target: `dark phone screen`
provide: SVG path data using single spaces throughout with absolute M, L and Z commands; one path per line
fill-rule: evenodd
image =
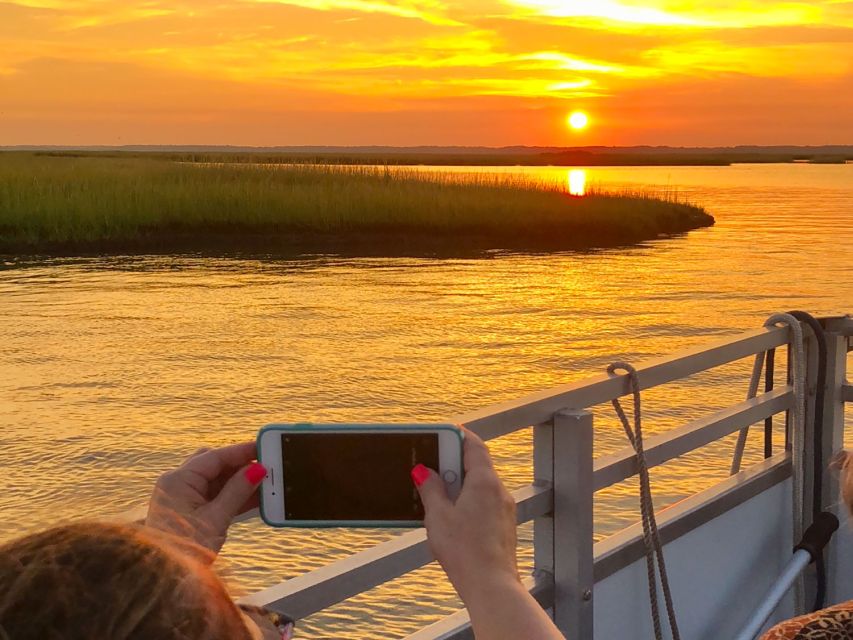
M 289 433 L 282 435 L 282 467 L 284 475 L 285 517 L 290 520 L 422 520 L 424 515 L 422 504 L 410 477 L 411 467 L 420 463 L 437 470 L 439 464 L 438 433 L 316 433 Z

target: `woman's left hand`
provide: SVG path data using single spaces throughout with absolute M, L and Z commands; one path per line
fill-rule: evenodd
M 218 554 L 225 541 L 230 523 L 236 516 L 258 506 L 257 488 L 266 474 L 266 469 L 254 460 L 257 454 L 254 441 L 216 449 L 201 449 L 191 456 L 177 469 L 165 473 L 157 480 L 149 505 L 145 525 L 190 539 Z

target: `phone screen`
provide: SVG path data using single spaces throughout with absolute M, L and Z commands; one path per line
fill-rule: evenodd
M 288 520 L 363 520 L 405 521 L 422 520 L 424 516 L 423 507 L 410 476 L 411 468 L 419 463 L 434 469 L 439 467 L 438 433 L 316 433 L 289 433 L 282 435 L 282 458 L 285 516 Z

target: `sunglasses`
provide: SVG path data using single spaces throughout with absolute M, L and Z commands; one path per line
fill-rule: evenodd
M 271 611 L 263 607 L 245 604 L 236 604 L 245 617 L 251 621 L 257 628 L 260 632 L 263 640 L 291 640 L 293 637 L 293 632 L 295 625 L 295 621 L 286 615 Z

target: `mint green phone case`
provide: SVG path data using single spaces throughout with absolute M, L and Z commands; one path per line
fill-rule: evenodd
M 283 433 L 289 432 L 316 431 L 337 431 L 346 430 L 375 432 L 380 431 L 398 431 L 402 430 L 425 431 L 450 430 L 458 436 L 460 449 L 460 460 L 462 460 L 462 446 L 464 435 L 459 428 L 451 424 L 418 424 L 412 423 L 396 424 L 326 424 L 298 423 L 296 424 L 270 424 L 263 427 L 258 433 L 257 440 L 258 458 L 261 459 L 261 441 L 264 433 L 273 430 Z M 283 523 L 274 523 L 267 519 L 264 510 L 263 492 L 260 492 L 260 517 L 267 525 L 278 528 L 330 528 L 335 527 L 358 528 L 415 528 L 423 526 L 423 522 L 419 520 L 407 521 L 391 521 L 371 520 L 365 521 L 343 520 L 290 520 Z M 460 468 L 460 475 L 464 477 L 464 468 Z

